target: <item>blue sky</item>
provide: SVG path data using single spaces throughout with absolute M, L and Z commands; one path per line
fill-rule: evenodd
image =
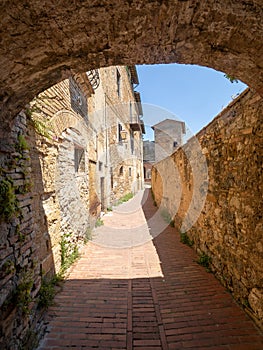
M 241 82 L 232 83 L 224 77 L 224 73 L 205 67 L 190 65 L 168 64 L 166 65 L 149 65 L 137 66 L 137 70 L 140 83 L 136 90 L 140 92 L 143 106 L 144 116 L 144 120 L 147 132 L 144 139 L 152 139 L 153 135 L 150 126 L 166 118 L 177 119 L 184 121 L 188 127 L 194 134 L 200 130 L 206 125 L 225 107 L 232 101 L 233 97 L 242 92 L 247 86 Z

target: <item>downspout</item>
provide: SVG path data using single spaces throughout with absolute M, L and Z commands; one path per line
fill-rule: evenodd
M 107 168 L 108 166 L 108 138 L 107 121 L 107 109 L 106 111 L 107 106 L 106 97 L 106 93 L 104 93 L 104 125 L 106 133 L 105 135 L 105 139 L 106 143 L 105 141 L 106 151 L 106 155 L 105 160 Z

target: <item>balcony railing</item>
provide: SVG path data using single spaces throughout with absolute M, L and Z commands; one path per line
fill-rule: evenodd
M 134 131 L 140 131 L 141 129 L 140 124 L 141 124 L 138 116 L 132 116 L 130 119 L 130 128 Z
M 100 80 L 99 73 L 98 69 L 94 69 L 94 70 L 87 71 L 86 74 L 93 89 L 93 90 L 97 89 L 100 83 Z
M 145 133 L 145 131 L 144 124 L 142 120 L 138 115 L 135 115 L 130 117 L 130 122 L 129 122 L 131 130 L 135 131 L 139 131 L 143 133 Z
M 145 130 L 143 120 L 139 117 L 143 115 L 143 114 L 141 102 L 140 93 L 135 91 L 134 92 L 135 101 L 134 105 L 134 109 L 132 109 L 132 113 L 130 115 L 130 128 L 134 131 L 140 131 L 145 134 Z

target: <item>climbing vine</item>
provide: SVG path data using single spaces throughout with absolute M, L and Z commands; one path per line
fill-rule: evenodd
M 23 152 L 24 151 L 29 149 L 29 147 L 25 139 L 24 135 L 20 134 L 18 136 L 18 141 L 15 147 L 17 151 L 18 152 L 22 154 Z
M 236 77 L 231 76 L 228 74 L 224 74 L 224 77 L 230 81 L 232 83 L 238 83 L 238 79 L 234 78 Z
M 14 294 L 14 297 L 16 304 L 23 314 L 29 314 L 30 310 L 29 309 L 29 305 L 32 301 L 31 292 L 33 285 L 33 278 L 32 273 L 27 271 L 23 271 L 20 282 L 18 285 Z
M 6 221 L 8 220 L 18 211 L 17 200 L 15 193 L 15 188 L 12 179 L 8 178 L 4 179 L 2 179 L 0 183 L 0 217 L 1 219 Z
M 46 121 L 44 117 L 43 106 L 44 105 L 46 104 L 46 100 L 59 100 L 58 96 L 36 96 L 32 101 L 29 106 L 25 111 L 27 117 L 33 126 L 35 131 L 40 135 L 49 139 L 51 139 L 51 136 L 52 130 L 50 125 L 47 125 Z
M 49 279 L 46 277 L 42 279 L 41 287 L 38 294 L 38 306 L 42 308 L 47 308 L 53 304 L 53 302 L 56 292 L 56 287 L 58 286 L 59 282 L 63 281 L 63 278 L 61 274 L 57 274 L 53 276 L 53 277 Z
M 61 274 L 62 274 L 72 265 L 75 260 L 79 258 L 80 254 L 78 248 L 79 247 L 75 244 L 70 242 L 70 240 L 71 234 L 64 234 L 62 237 L 60 244 L 61 250 Z

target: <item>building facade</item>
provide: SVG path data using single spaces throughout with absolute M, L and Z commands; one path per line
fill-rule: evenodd
M 63 271 L 78 253 L 78 249 L 91 236 L 91 231 L 102 211 L 113 205 L 125 194 L 136 191 L 142 187 L 143 179 L 142 150 L 142 135 L 144 128 L 141 118 L 142 112 L 139 94 L 134 91 L 134 86 L 139 83 L 135 67 L 110 67 L 81 74 L 76 74 L 41 93 L 16 116 L 10 126 L 11 130 L 2 141 L 6 144 L 1 155 L 0 178 L 0 218 L 1 228 L 0 251 L 0 341 L 2 348 L 18 350 L 22 344 L 30 342 L 31 330 L 38 330 L 42 322 L 41 293 L 45 284 L 57 273 Z
M 151 127 L 154 131 L 154 141 L 147 140 L 143 141 L 143 158 L 144 174 L 144 178 L 145 182 L 151 182 L 151 172 L 153 164 L 158 162 L 164 159 L 172 154 L 178 147 L 182 146 L 183 142 L 183 135 L 186 133 L 185 128 L 185 123 L 183 122 L 171 119 L 165 119 Z
M 90 122 L 97 131 L 97 177 L 96 191 L 99 195 L 102 210 L 116 203 L 119 198 L 130 192 L 134 193 L 143 187 L 143 170 L 142 163 L 143 159 L 142 140 L 142 135 L 144 131 L 144 126 L 141 119 L 142 111 L 140 97 L 139 93 L 134 91 L 133 86 L 139 84 L 137 73 L 135 67 L 113 67 L 100 70 L 100 85 L 91 99 L 93 106 L 93 113 L 90 114 Z
M 61 241 L 65 246 L 69 254 L 86 240 L 102 211 L 106 211 L 122 197 L 129 193 L 135 193 L 143 187 L 143 166 L 142 135 L 144 127 L 141 117 L 142 111 L 139 94 L 134 91 L 134 85 L 139 83 L 135 67 L 118 67 L 104 68 L 96 71 L 75 75 L 50 88 L 39 95 L 28 107 L 28 116 L 31 122 L 29 130 L 30 155 L 33 163 L 32 170 L 34 179 L 33 184 L 33 205 L 36 213 L 35 228 L 37 232 L 37 244 L 41 261 L 41 268 L 46 274 L 55 266 L 57 272 L 61 265 Z M 41 220 L 44 213 L 45 221 Z
M 151 182 L 151 172 L 152 166 L 155 162 L 155 143 L 154 141 L 146 140 L 144 141 L 143 142 L 143 156 L 144 176 L 144 181 L 147 182 Z
M 171 155 L 176 149 L 182 145 L 183 141 L 183 135 L 186 133 L 185 128 L 185 123 L 183 122 L 171 119 L 166 119 L 151 127 L 154 131 L 155 151 L 155 162 L 158 162 Z

